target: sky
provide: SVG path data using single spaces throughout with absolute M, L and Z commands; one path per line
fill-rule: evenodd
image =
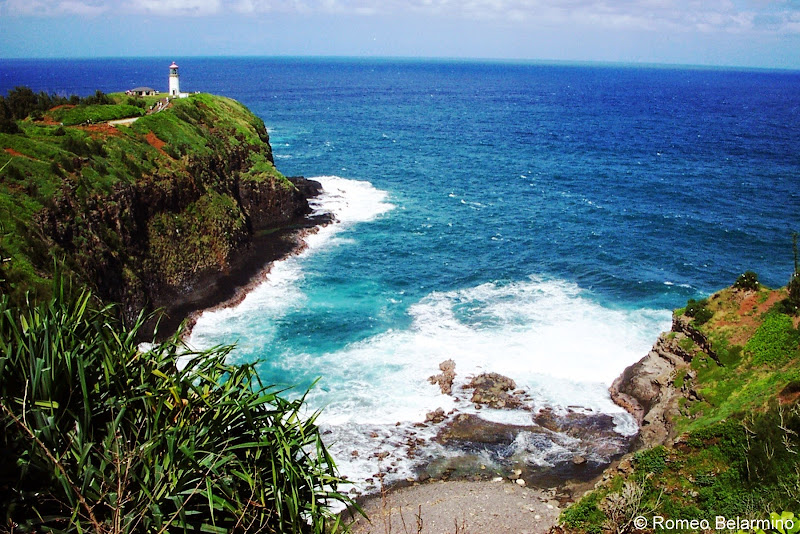
M 800 69 L 800 0 L 282 0 L 0 0 L 0 58 L 167 56 L 309 56 L 426 57 L 681 64 Z

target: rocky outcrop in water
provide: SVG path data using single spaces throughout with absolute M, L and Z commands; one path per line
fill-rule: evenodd
M 471 400 L 474 404 L 486 406 L 497 409 L 510 408 L 518 408 L 522 403 L 520 396 L 515 393 L 516 385 L 514 380 L 494 372 L 483 373 L 473 378 L 465 387 L 465 389 L 473 389 Z
M 442 373 L 429 377 L 429 382 L 434 385 L 438 384 L 441 390 L 442 394 L 449 395 L 452 393 L 452 388 L 455 377 L 455 363 L 451 358 L 439 364 L 439 368 L 442 372 Z

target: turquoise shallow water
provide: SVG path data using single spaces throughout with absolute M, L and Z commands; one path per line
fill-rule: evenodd
M 224 94 L 240 100 L 262 117 L 268 125 L 278 168 L 286 174 L 320 178 L 327 190 L 317 209 L 333 211 L 341 221 L 310 238 L 309 252 L 275 266 L 268 281 L 237 308 L 203 316 L 191 340 L 198 345 L 237 342 L 236 359 L 262 361 L 259 369 L 266 383 L 308 385 L 321 378 L 309 397 L 310 406 L 321 409 L 327 438 L 345 473 L 363 482 L 376 468 L 373 451 L 393 450 L 397 479 L 412 474 L 416 462 L 402 457 L 401 443 L 411 433 L 426 440 L 433 431 L 413 427 L 432 408 L 471 410 L 425 381 L 445 358 L 456 360 L 459 386 L 468 374 L 492 370 L 512 376 L 534 398 L 534 408 L 578 406 L 612 414 L 622 435 L 635 431 L 629 419 L 607 400 L 606 387 L 625 367 L 645 354 L 660 331 L 669 327 L 670 309 L 732 283 L 744 269 L 754 269 L 768 285 L 784 285 L 792 268 L 791 232 L 800 228 L 800 73 L 432 61 L 307 59 L 191 58 L 181 61 L 182 88 Z M 168 60 L 0 61 L 0 91 L 21 83 L 49 91 L 89 93 L 98 87 L 108 92 L 136 85 L 165 86 Z M 601 453 L 557 436 L 546 443 L 517 443 L 532 465 L 555 465 L 577 451 L 601 462 Z M 483 417 L 521 423 L 530 421 L 529 413 L 484 413 Z M 427 454 L 449 454 L 430 444 Z

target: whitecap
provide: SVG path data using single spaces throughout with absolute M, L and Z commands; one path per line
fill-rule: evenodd
M 616 432 L 629 437 L 637 431 L 635 420 L 612 402 L 606 389 L 617 375 L 646 354 L 659 332 L 669 328 L 671 316 L 669 310 L 617 309 L 601 305 L 593 295 L 573 283 L 533 275 L 526 280 L 492 282 L 455 290 L 431 292 L 408 308 L 408 325 L 392 328 L 328 353 L 275 355 L 277 367 L 291 366 L 323 377 L 307 396 L 308 411 L 322 410 L 318 420 L 325 432 L 324 438 L 341 471 L 362 491 L 374 491 L 376 470 L 387 471 L 386 483 L 411 477 L 420 465 L 448 452 L 431 439 L 438 429 L 434 426 L 418 428 L 428 412 L 438 409 L 477 414 L 464 388 L 470 377 L 483 372 L 497 372 L 515 379 L 518 388 L 528 391 L 532 410 L 547 408 L 563 414 L 576 404 L 587 412 L 612 415 Z M 337 221 L 306 237 L 308 248 L 301 254 L 274 264 L 268 278 L 235 307 L 206 312 L 199 318 L 189 342 L 194 346 L 206 347 L 237 338 L 242 351 L 253 354 L 272 341 L 276 326 L 289 311 L 302 309 L 307 298 L 298 282 L 304 278 L 303 259 L 322 250 L 352 242 L 337 235 L 348 226 L 371 221 L 393 209 L 387 193 L 366 182 L 325 175 L 318 178 L 325 192 L 312 202 L 315 212 L 332 212 Z M 452 397 L 444 394 L 426 379 L 439 372 L 438 363 L 448 359 L 455 360 L 457 374 Z M 479 416 L 496 422 L 521 426 L 532 424 L 531 411 L 483 410 Z M 542 456 L 540 448 L 529 460 L 532 465 L 547 465 L 570 455 L 560 448 L 573 446 L 562 439 Z M 414 458 L 407 457 L 408 440 L 421 441 Z
M 490 283 L 455 291 L 433 292 L 408 309 L 412 320 L 409 328 L 391 330 L 313 359 L 313 365 L 326 370 L 320 385 L 307 397 L 312 409 L 324 408 L 319 420 L 336 435 L 349 434 L 353 428 L 383 428 L 398 434 L 415 434 L 414 422 L 424 421 L 426 413 L 439 408 L 477 414 L 464 387 L 470 377 L 483 372 L 497 372 L 510 377 L 531 395 L 534 410 L 547 407 L 564 414 L 570 406 L 579 405 L 587 412 L 612 415 L 617 433 L 628 437 L 639 431 L 633 418 L 610 400 L 607 387 L 625 368 L 645 355 L 659 332 L 669 327 L 670 313 L 666 310 L 615 310 L 600 305 L 574 283 L 533 277 L 525 281 L 510 283 Z M 380 451 L 392 451 L 397 473 L 389 473 L 386 481 L 399 480 L 424 460 L 403 458 L 402 447 L 394 448 L 385 440 L 349 437 L 343 445 L 331 444 L 334 456 L 353 481 L 359 477 L 351 470 L 349 443 L 357 441 L 367 450 L 359 450 L 358 465 Z M 455 360 L 457 374 L 453 396 L 444 395 L 426 379 L 439 372 L 437 364 L 446 359 Z M 521 426 L 532 424 L 530 412 L 521 410 L 483 410 L 479 411 L 481 419 Z M 441 453 L 440 446 L 429 443 L 421 450 L 430 457 Z M 540 465 L 549 465 L 553 458 L 569 455 L 547 454 Z

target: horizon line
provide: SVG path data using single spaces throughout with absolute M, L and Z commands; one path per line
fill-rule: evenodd
M 0 57 L 0 61 L 52 61 L 71 60 L 75 61 L 149 59 L 179 58 L 208 59 L 232 59 L 236 58 L 288 60 L 337 60 L 380 61 L 476 63 L 492 63 L 544 65 L 583 66 L 635 67 L 652 68 L 672 68 L 696 70 L 726 70 L 800 72 L 800 67 L 757 66 L 730 64 L 663 62 L 604 60 L 484 57 L 434 56 L 353 55 L 312 55 L 292 54 L 278 55 L 256 54 L 223 54 L 219 55 L 197 54 L 173 54 L 171 55 L 119 55 L 97 56 L 24 56 Z

